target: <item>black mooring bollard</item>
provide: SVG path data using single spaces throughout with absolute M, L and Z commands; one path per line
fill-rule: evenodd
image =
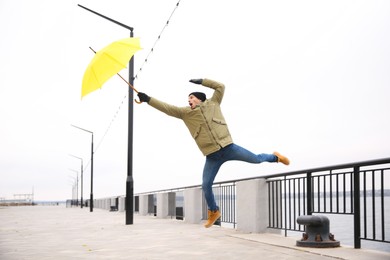
M 305 215 L 297 217 L 297 223 L 301 225 L 306 225 L 306 231 L 303 235 L 302 239 L 297 241 L 296 245 L 304 247 L 315 247 L 319 248 L 336 247 L 340 247 L 340 242 L 334 239 L 334 235 L 329 232 L 330 228 L 329 220 L 326 216 L 316 215 Z

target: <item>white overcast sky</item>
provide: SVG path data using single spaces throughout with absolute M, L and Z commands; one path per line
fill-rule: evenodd
M 182 0 L 135 83 L 136 88 L 152 96 L 179 106 L 186 106 L 188 93 L 195 91 L 203 91 L 210 96 L 212 91 L 188 82 L 190 78 L 209 78 L 225 83 L 226 91 L 222 107 L 235 143 L 257 153 L 278 151 L 291 159 L 291 165 L 271 164 L 253 165 L 240 162 L 229 162 L 222 167 L 216 181 L 229 180 L 345 163 L 390 157 L 390 1 L 362 0 L 342 1 L 270 1 Z M 129 31 L 76 6 L 80 4 L 135 28 L 135 36 L 140 37 L 143 50 L 135 55 L 135 73 L 139 69 L 179 0 L 114 0 L 110 1 L 84 0 L 75 1 L 65 0 L 0 0 L 0 198 L 12 199 L 14 194 L 31 193 L 33 186 L 36 200 L 62 200 L 71 198 L 73 179 L 80 168 L 80 161 L 68 154 L 84 158 L 84 200 L 90 196 L 90 155 L 91 135 L 69 125 L 73 124 L 94 132 L 95 153 L 94 160 L 94 198 L 124 194 L 127 171 L 127 86 L 117 76 L 108 81 L 101 90 L 80 98 L 82 76 L 93 55 L 88 46 L 99 50 L 111 42 L 129 36 Z M 133 170 L 135 193 L 200 184 L 204 159 L 182 121 L 167 116 L 145 104 L 134 104 L 134 164 Z M 127 78 L 127 70 L 120 73 Z

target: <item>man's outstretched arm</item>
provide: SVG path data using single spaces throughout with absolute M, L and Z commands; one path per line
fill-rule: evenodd
M 204 78 L 206 79 L 192 79 L 189 81 L 195 84 L 200 84 L 206 87 L 207 87 L 211 88 L 215 90 L 212 97 L 211 98 L 212 101 L 219 103 L 221 103 L 224 95 L 225 86 L 221 83 L 210 79 Z

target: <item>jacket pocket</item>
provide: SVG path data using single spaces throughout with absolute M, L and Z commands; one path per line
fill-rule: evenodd
M 217 118 L 213 117 L 215 118 L 212 118 L 213 126 L 213 130 L 214 128 L 215 133 L 219 139 L 220 140 L 227 138 L 230 134 L 228 129 L 227 124 L 223 119 Z
M 212 117 L 212 121 L 218 124 L 225 125 L 226 125 L 226 122 L 224 120 L 220 119 L 214 117 L 213 119 Z
M 195 140 L 196 140 L 200 133 L 201 127 L 202 126 L 198 126 L 195 131 L 194 131 L 192 135 Z

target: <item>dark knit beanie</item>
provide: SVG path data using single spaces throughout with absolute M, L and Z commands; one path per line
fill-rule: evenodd
M 193 92 L 189 94 L 190 95 L 188 96 L 193 95 L 203 102 L 206 100 L 206 96 L 205 93 L 199 92 Z

